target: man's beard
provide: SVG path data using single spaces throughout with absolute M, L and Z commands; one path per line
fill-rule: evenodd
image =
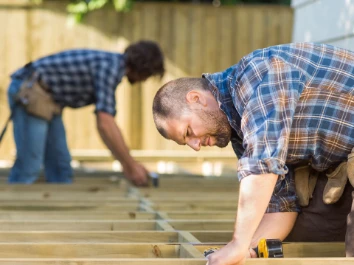
M 197 115 L 201 118 L 205 124 L 209 135 L 215 138 L 216 142 L 215 141 L 215 145 L 221 148 L 226 147 L 230 141 L 231 135 L 231 127 L 225 114 L 220 110 L 220 109 L 216 111 L 204 110 L 198 111 Z

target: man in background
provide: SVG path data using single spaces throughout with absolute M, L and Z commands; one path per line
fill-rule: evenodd
M 39 177 L 41 166 L 44 165 L 46 181 L 53 183 L 72 183 L 72 173 L 70 163 L 71 159 L 66 140 L 64 125 L 62 119 L 62 111 L 64 107 L 78 108 L 92 104 L 96 106 L 95 113 L 98 131 L 103 141 L 112 153 L 115 159 L 119 160 L 123 169 L 124 176 L 136 185 L 146 185 L 148 171 L 129 154 L 129 150 L 123 138 L 121 131 L 115 122 L 116 107 L 115 92 L 117 86 L 125 75 L 131 84 L 143 81 L 152 76 L 163 76 L 164 70 L 163 54 L 158 45 L 150 41 L 140 41 L 127 47 L 123 54 L 97 50 L 80 49 L 63 51 L 31 62 L 11 75 L 12 81 L 8 90 L 8 96 L 14 127 L 14 135 L 17 153 L 15 162 L 12 168 L 8 179 L 9 183 L 33 183 Z

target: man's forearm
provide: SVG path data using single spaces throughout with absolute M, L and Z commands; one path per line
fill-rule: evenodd
M 267 213 L 263 216 L 262 220 L 255 233 L 252 239 L 251 244 L 252 248 L 256 247 L 261 238 L 270 239 L 277 239 L 284 240 L 288 235 L 291 231 L 295 223 L 297 216 L 297 212 L 279 212 L 277 213 Z
M 261 175 L 251 175 L 245 178 L 241 181 L 237 217 L 235 225 L 235 230 L 233 239 L 237 244 L 239 251 L 245 251 L 249 248 L 252 238 L 264 215 L 274 189 L 278 176 L 274 174 L 263 174 Z
M 113 117 L 112 118 L 105 116 L 109 114 L 102 114 L 98 118 L 97 125 L 99 133 L 102 139 L 105 144 L 110 150 L 115 158 L 120 161 L 123 167 L 128 166 L 133 163 L 133 159 L 130 154 L 127 145 L 126 145 L 121 132 L 119 128 L 116 124 Z M 103 117 L 102 119 L 102 115 L 104 115 Z

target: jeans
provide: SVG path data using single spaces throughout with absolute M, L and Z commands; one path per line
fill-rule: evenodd
M 18 79 L 13 79 L 8 90 L 8 99 L 11 110 L 13 114 L 13 118 L 14 138 L 16 146 L 16 160 L 10 172 L 8 183 L 15 183 L 30 184 L 36 181 L 40 174 L 42 165 L 44 165 L 44 169 L 46 181 L 52 183 L 72 183 L 72 169 L 70 164 L 71 158 L 67 145 L 64 125 L 62 119 L 62 115 L 55 115 L 50 122 L 29 114 L 25 110 L 21 105 L 15 103 L 14 98 L 20 88 L 23 81 Z

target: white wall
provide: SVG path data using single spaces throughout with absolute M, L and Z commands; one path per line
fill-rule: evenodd
M 354 51 L 354 0 L 292 0 L 292 6 L 294 9 L 294 19 L 293 42 L 300 42 L 305 41 L 325 43 L 331 44 L 349 49 Z

